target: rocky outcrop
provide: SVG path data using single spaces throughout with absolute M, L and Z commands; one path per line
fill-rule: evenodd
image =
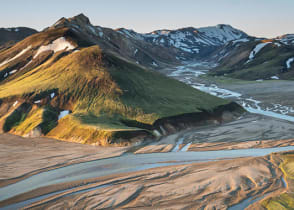
M 117 135 L 119 142 L 136 142 L 141 141 L 145 139 L 152 138 L 154 139 L 164 136 L 168 135 L 190 128 L 204 125 L 219 124 L 232 121 L 236 119 L 246 112 L 241 106 L 234 102 L 217 107 L 216 109 L 209 111 L 204 111 L 197 113 L 189 113 L 170 117 L 158 119 L 153 125 L 149 125 L 141 124 L 137 123 L 136 125 L 141 128 L 146 129 L 146 131 L 135 132 L 129 133 L 127 132 L 122 135 L 121 134 Z M 133 122 L 124 122 L 129 126 L 133 126 L 136 124 Z M 116 141 L 115 139 L 111 141 Z

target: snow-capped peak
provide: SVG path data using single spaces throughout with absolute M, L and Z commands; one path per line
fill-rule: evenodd
M 144 40 L 153 44 L 159 45 L 167 47 L 173 47 L 178 49 L 185 53 L 189 53 L 196 54 L 201 53 L 201 49 L 208 47 L 217 47 L 225 44 L 230 41 L 248 38 L 249 36 L 245 33 L 228 25 L 220 24 L 216 26 L 197 28 L 190 27 L 173 30 L 157 30 L 149 33 L 141 34 L 135 32 L 131 30 L 123 29 L 118 29 L 117 31 L 129 37 L 136 39 Z
M 232 27 L 233 26 L 222 24 L 218 24 L 220 25 L 214 26 L 199 28 L 198 31 L 204 33 L 205 35 L 206 36 L 212 39 L 213 39 L 220 44 L 223 44 L 229 41 L 235 40 L 248 37 L 249 36 L 245 33 L 239 30 Z

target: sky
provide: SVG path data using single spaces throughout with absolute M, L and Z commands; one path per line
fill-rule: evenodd
M 41 30 L 55 22 L 62 17 L 71 17 L 83 12 L 87 16 L 88 16 L 92 24 L 112 28 L 118 28 L 122 27 L 134 30 L 138 32 L 149 32 L 160 29 L 176 29 L 190 26 L 195 27 L 213 26 L 219 24 L 229 24 L 253 36 L 270 38 L 289 33 L 294 33 L 294 0 L 45 0 L 1 0 L 0 27 L 10 27 L 25 26 Z

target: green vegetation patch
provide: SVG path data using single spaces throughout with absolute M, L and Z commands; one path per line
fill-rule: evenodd
M 280 165 L 280 167 L 284 174 L 284 176 L 287 181 L 288 188 L 287 190 L 288 192 L 283 193 L 279 195 L 265 200 L 261 203 L 264 208 L 271 210 L 277 210 L 294 209 L 294 194 L 292 193 L 294 189 L 294 154 L 286 154 L 281 156 L 283 161 Z
M 47 105 L 41 108 L 39 108 L 36 106 L 32 108 L 30 112 L 26 113 L 25 118 L 19 123 L 15 125 L 14 126 L 13 131 L 18 134 L 22 135 L 27 134 L 36 128 L 40 128 L 42 133 L 46 134 L 57 125 L 58 111 L 53 108 Z
M 31 108 L 32 107 L 28 104 L 25 103 L 11 113 L 5 120 L 3 127 L 3 131 L 6 132 L 10 131 L 13 128 L 21 124 L 25 119 L 28 113 Z

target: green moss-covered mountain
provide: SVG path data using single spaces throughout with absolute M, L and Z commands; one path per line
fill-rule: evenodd
M 239 106 L 229 101 L 218 98 L 199 91 L 174 79 L 168 78 L 154 71 L 148 69 L 131 61 L 105 44 L 105 40 L 91 41 L 96 37 L 88 38 L 73 26 L 67 24 L 62 27 L 51 27 L 42 32 L 33 35 L 18 43 L 7 50 L 0 52 L 0 125 L 3 132 L 11 132 L 19 135 L 30 136 L 44 135 L 64 140 L 102 145 L 115 144 L 124 144 L 135 139 L 158 136 L 167 132 L 184 128 L 189 124 L 193 125 L 210 120 L 222 120 L 222 113 L 226 111 L 242 111 Z

